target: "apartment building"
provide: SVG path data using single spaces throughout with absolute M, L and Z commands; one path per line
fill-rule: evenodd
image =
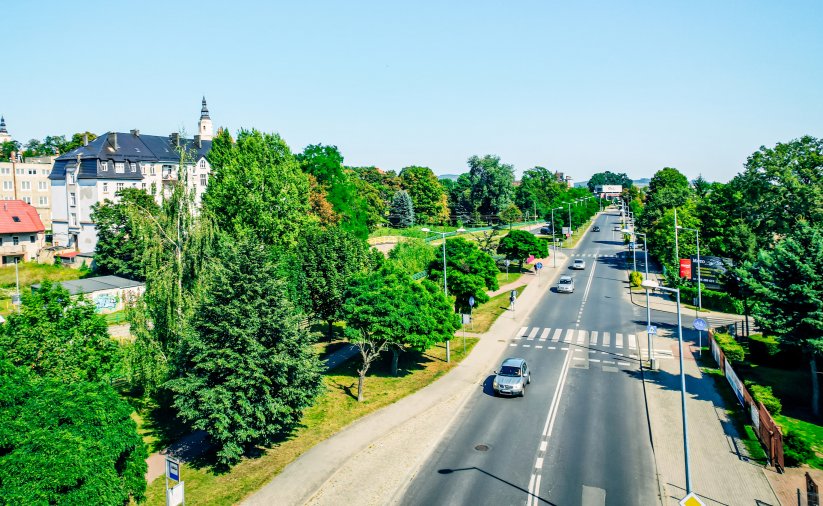
M 31 261 L 36 259 L 39 252 L 45 245 L 45 228 L 41 221 L 37 211 L 34 207 L 21 200 L 5 200 L 0 203 L 0 261 L 1 265 L 12 264 L 18 261 Z
M 28 159 L 24 162 L 0 162 L 0 200 L 6 201 L 13 200 L 20 200 L 33 206 L 36 210 L 42 223 L 47 229 L 51 229 L 51 183 L 49 178 L 53 164 L 54 157 L 40 157 L 33 159 Z
M 54 245 L 71 248 L 82 253 L 94 253 L 97 241 L 96 227 L 91 218 L 91 209 L 94 204 L 107 200 L 116 201 L 116 191 L 126 188 L 139 188 L 154 196 L 159 204 L 169 193 L 171 185 L 184 181 L 189 189 L 194 191 L 198 203 L 207 186 L 211 170 L 207 156 L 211 148 L 213 129 L 205 98 L 203 98 L 197 136 L 191 139 L 182 138 L 177 132 L 167 136 L 145 135 L 136 130 L 128 132 L 108 132 L 83 146 L 57 157 L 50 175 Z M 186 154 L 182 172 L 180 167 L 181 151 Z

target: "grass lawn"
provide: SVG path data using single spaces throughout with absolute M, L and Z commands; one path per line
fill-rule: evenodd
M 516 273 L 517 269 L 516 265 L 510 265 L 509 270 L 508 277 L 505 271 L 498 273 L 496 277 L 499 287 L 501 287 L 514 282 L 518 280 L 524 273 L 517 272 Z M 524 269 L 524 271 L 530 273 L 530 270 Z
M 83 273 L 76 269 L 32 262 L 22 262 L 18 265 L 20 289 L 21 293 L 29 290 L 31 285 L 39 283 L 45 280 L 49 280 L 57 282 L 82 278 Z M 0 266 L 0 313 L 7 314 L 13 309 L 10 298 L 16 289 L 15 265 Z
M 473 311 L 473 322 L 469 325 L 465 325 L 460 329 L 467 332 L 482 333 L 486 332 L 497 319 L 501 315 L 509 310 L 509 292 L 495 296 L 487 302 L 481 305 Z M 519 297 L 527 285 L 522 285 L 516 289 Z
M 361 404 L 356 401 L 357 379 L 356 368 L 359 362 L 355 358 L 324 376 L 326 391 L 304 414 L 301 425 L 292 435 L 270 449 L 263 449 L 259 457 L 245 459 L 224 474 L 214 474 L 208 465 L 195 466 L 184 464 L 181 471 L 186 487 L 187 504 L 196 505 L 235 504 L 264 485 L 275 476 L 288 464 L 313 446 L 329 437 L 356 420 L 396 401 L 426 386 L 455 366 L 465 357 L 461 343 L 457 340 L 451 350 L 452 364 L 445 363 L 445 345 L 439 345 L 424 353 L 403 353 L 400 358 L 400 371 L 397 377 L 390 376 L 390 354 L 375 364 L 365 380 L 364 393 L 365 399 Z M 161 476 L 150 484 L 147 491 L 147 505 L 164 505 L 164 480 Z M 474 338 L 467 338 L 467 355 L 478 341 Z
M 823 427 L 818 425 L 794 418 L 782 415 L 777 415 L 773 417 L 782 430 L 792 432 L 797 434 L 810 443 L 812 447 L 818 456 L 808 463 L 812 467 L 818 469 L 823 469 L 823 458 L 819 455 L 823 455 Z

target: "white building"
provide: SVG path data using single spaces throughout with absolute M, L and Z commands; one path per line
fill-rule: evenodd
M 55 246 L 69 247 L 84 253 L 93 253 L 96 247 L 97 235 L 95 224 L 91 220 L 91 209 L 94 204 L 107 200 L 116 200 L 116 191 L 129 187 L 142 189 L 155 197 L 159 204 L 168 192 L 168 187 L 178 181 L 181 175 L 179 169 L 181 148 L 187 153 L 188 163 L 185 164 L 187 186 L 194 191 L 198 203 L 206 188 L 211 170 L 207 157 L 211 147 L 213 132 L 204 97 L 197 134 L 193 139 L 183 139 L 177 132 L 167 136 L 142 135 L 137 129 L 128 133 L 108 132 L 84 146 L 71 151 L 57 158 L 51 173 L 52 226 Z

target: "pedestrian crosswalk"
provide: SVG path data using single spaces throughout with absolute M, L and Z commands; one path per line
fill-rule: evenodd
M 641 354 L 645 359 L 646 355 L 645 349 L 641 350 L 640 341 L 637 335 L 632 333 L 600 330 L 592 330 L 565 328 L 537 327 L 523 326 L 513 337 L 508 346 L 539 349 L 544 350 L 567 350 L 571 347 L 578 349 L 588 348 L 590 353 L 601 351 L 605 353 L 613 353 L 619 356 L 638 358 Z M 655 354 L 658 359 L 672 358 L 671 352 L 667 350 L 656 350 Z
M 619 254 L 612 254 L 590 253 L 583 253 L 577 254 L 573 253 L 570 258 L 601 258 L 605 259 L 610 258 L 618 258 L 622 256 Z

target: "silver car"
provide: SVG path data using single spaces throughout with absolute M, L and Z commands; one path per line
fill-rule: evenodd
M 579 259 L 574 259 L 573 263 L 571 267 L 573 269 L 580 270 L 584 270 L 586 266 L 586 264 L 585 260 L 581 259 L 577 258 Z
M 525 396 L 526 385 L 530 383 L 530 371 L 525 360 L 521 358 L 507 358 L 502 363 L 499 370 L 495 372 L 495 377 L 493 381 L 493 388 L 495 395 Z
M 574 293 L 574 279 L 570 276 L 565 275 L 560 277 L 557 287 L 557 291 L 560 293 Z

